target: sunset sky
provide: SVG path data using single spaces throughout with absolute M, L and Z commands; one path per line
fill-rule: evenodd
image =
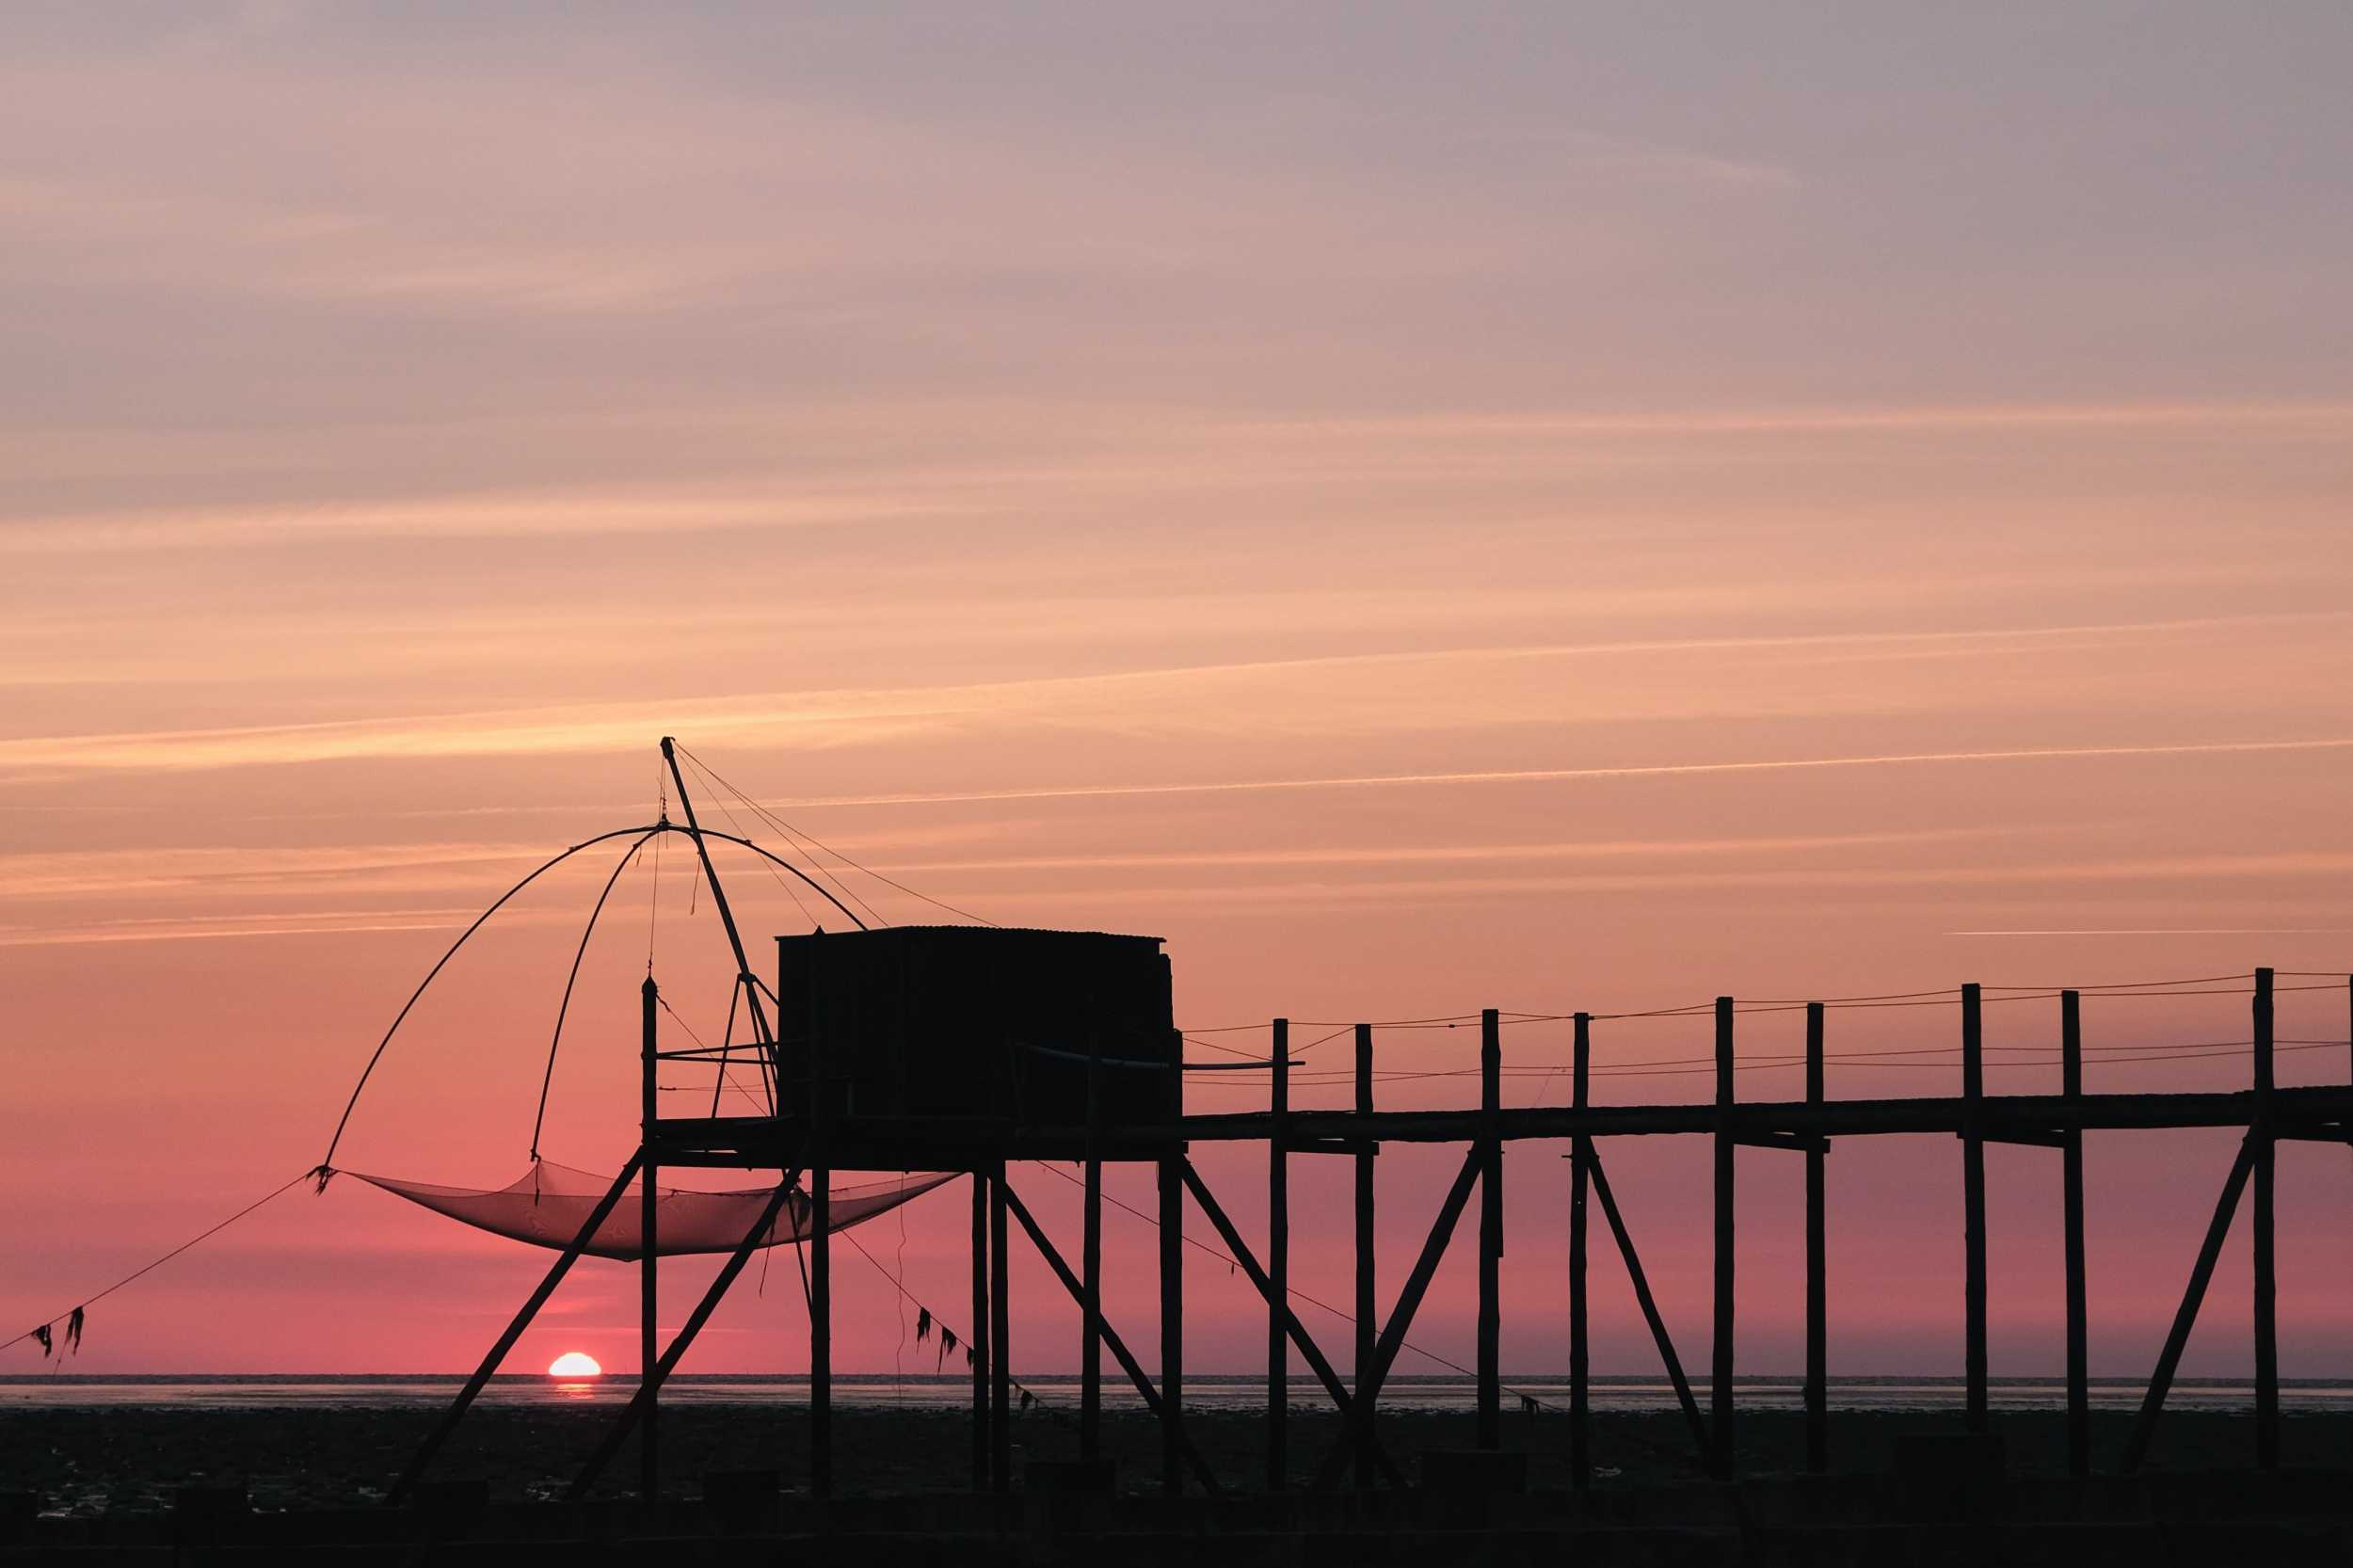
M 0 658 L 1 1330 L 57 1313 L 318 1160 L 354 1077 L 408 993 L 474 911 L 563 844 L 653 817 L 662 734 L 848 856 L 989 920 L 1164 936 L 1188 1028 L 1906 992 L 2303 971 L 2280 1011 L 2283 1081 L 2345 1081 L 2353 799 L 2353 17 L 2343 6 L 1015 6 L 879 16 L 867 8 L 253 4 L 8 7 L 0 16 Z M 440 1370 L 471 1366 L 549 1260 L 348 1183 L 294 1194 L 93 1309 L 79 1370 Z M 565 966 L 611 856 L 599 851 L 494 924 L 403 1029 L 336 1160 L 349 1169 L 489 1188 L 519 1175 Z M 1958 1147 L 1928 1139 L 1846 1142 L 1832 1158 L 1833 1373 L 1961 1370 Z M 727 1009 L 721 935 L 677 844 L 623 878 L 582 975 L 544 1152 L 609 1172 L 635 1144 L 635 989 L 648 954 L 686 1025 L 710 1036 Z M 2092 1371 L 2146 1371 L 2232 1154 L 2230 1135 L 2113 1135 L 2090 1141 Z M 927 1370 L 881 1269 L 965 1328 L 964 1186 L 854 1232 L 880 1266 L 840 1249 L 840 1365 Z M 2281 1151 L 2283 1369 L 2334 1375 L 2353 1359 L 2345 1149 Z M 1994 1370 L 2061 1370 L 2056 1156 L 1993 1154 Z M 1649 1139 L 1605 1151 L 1671 1323 L 1696 1360 L 1706 1336 L 1706 1147 Z M 1563 1358 L 1564 1151 L 1529 1143 L 1509 1159 L 1504 1365 L 1543 1373 Z M 1802 1208 L 1795 1161 L 1742 1155 L 1742 1367 L 1799 1369 Z M 721 1311 L 688 1369 L 800 1369 L 808 1350 L 796 1273 L 780 1256 Z M 634 1366 L 633 1273 L 587 1263 L 514 1357 L 525 1370 L 570 1349 Z M 2095 1047 L 2244 1041 L 2244 996 L 2089 1002 Z M 1190 1353 L 1201 1370 L 1253 1368 L 1264 1322 L 1243 1282 L 1196 1256 Z M 1394 1150 L 1382 1160 L 1385 1296 L 1403 1274 L 1459 1152 Z M 1343 1165 L 1296 1160 L 1295 1280 L 1344 1295 Z M 1077 1317 L 1025 1252 L 1016 1274 L 1016 1368 L 1074 1367 Z M 2245 1236 L 2234 1238 L 2185 1370 L 2247 1367 Z M 1944 1007 L 1834 1014 L 1833 1051 L 1950 1046 L 1959 1024 Z M 1654 1366 L 1615 1259 L 1595 1260 L 1598 1370 Z M 2244 1057 L 2094 1063 L 2093 1088 L 2241 1087 Z M 1150 1231 L 1113 1212 L 1112 1319 L 1151 1343 Z M 742 857 L 725 867 L 757 959 L 808 917 Z M 1412 1338 L 1468 1362 L 1473 1272 L 1463 1246 Z M 1603 1024 L 1605 1067 L 1701 1055 L 1705 1023 Z M 1385 1032 L 1384 1070 L 1445 1073 L 1475 1063 L 1475 1031 Z M 1950 1064 L 1835 1067 L 1833 1095 L 1954 1092 Z M 1263 1156 L 1204 1150 L 1203 1166 L 1251 1235 L 1263 1219 Z M 1076 1238 L 1073 1189 L 1034 1166 L 1013 1177 L 1041 1217 Z M 1993 1007 L 1996 1045 L 2054 1041 L 2055 1001 Z M 1385 1106 L 1470 1103 L 1474 1079 L 1385 1080 Z M 1614 1101 L 1703 1097 L 1704 1076 L 1604 1078 Z M 1513 1067 L 1565 1064 L 1565 1024 L 1508 1031 Z M 1194 1085 L 1195 1110 L 1262 1105 L 1263 1079 Z M 1792 1049 L 1793 1015 L 1743 1020 L 1743 1050 Z M 1564 1102 L 1566 1076 L 1514 1076 L 1508 1103 Z M 938 912 L 844 872 L 894 921 Z M 1799 1074 L 1760 1067 L 1741 1093 L 1795 1097 Z M 674 1322 L 710 1269 L 667 1270 Z M 2057 1087 L 2035 1066 L 1993 1072 L 1995 1090 Z

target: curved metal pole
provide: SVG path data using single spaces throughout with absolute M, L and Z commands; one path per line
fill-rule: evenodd
M 660 824 L 616 829 L 576 843 L 542 864 L 511 887 L 473 920 L 440 957 L 408 998 L 372 1054 L 344 1107 L 319 1169 L 328 1170 L 360 1094 L 392 1037 L 428 986 L 457 951 L 496 911 L 541 875 L 572 856 L 598 843 L 632 834 L 646 834 L 660 830 Z
M 620 876 L 637 857 L 645 843 L 658 835 L 659 827 L 641 836 L 617 862 L 600 893 L 588 918 L 568 973 L 552 1032 L 530 1145 L 530 1157 L 535 1162 L 539 1159 L 538 1143 L 543 1128 L 545 1110 L 552 1083 L 552 1076 L 568 1007 L 586 949 L 601 912 Z
M 685 833 L 698 840 L 709 837 L 743 846 L 788 872 L 823 897 L 861 930 L 869 929 L 846 905 L 793 864 L 747 839 L 712 829 L 691 828 L 665 822 L 610 830 L 576 843 L 546 861 L 504 891 L 473 920 L 447 949 L 408 997 L 371 1055 L 344 1106 L 318 1171 L 328 1170 L 356 1104 L 391 1041 L 418 1000 L 445 966 L 491 916 L 540 876 L 580 852 L 600 843 L 633 834 L 648 838 L 664 832 Z

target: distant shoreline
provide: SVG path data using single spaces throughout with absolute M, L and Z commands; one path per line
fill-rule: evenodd
M 464 1373 L 85 1373 L 62 1370 L 0 1374 L 0 1411 L 142 1409 L 280 1410 L 307 1409 L 403 1410 L 440 1404 L 462 1384 Z M 968 1374 L 929 1371 L 836 1373 L 834 1400 L 844 1409 L 951 1413 L 969 1408 Z M 1829 1380 L 1831 1408 L 1851 1412 L 1942 1412 L 1961 1407 L 1964 1384 L 1960 1377 L 1862 1375 Z M 800 1373 L 679 1374 L 665 1386 L 664 1404 L 789 1409 L 806 1404 L 808 1380 Z M 484 1403 L 520 1409 L 599 1408 L 627 1400 L 635 1384 L 624 1368 L 592 1381 L 562 1382 L 531 1370 L 503 1373 L 485 1390 Z M 1473 1408 L 1475 1382 L 1457 1374 L 1391 1378 L 1382 1396 L 1385 1410 L 1457 1414 Z M 1655 1374 L 1595 1375 L 1591 1384 L 1593 1409 L 1635 1414 L 1672 1411 L 1676 1403 L 1672 1385 Z M 1187 1407 L 1220 1412 L 1256 1411 L 1264 1403 L 1262 1373 L 1192 1373 L 1187 1380 Z M 2252 1386 L 2243 1378 L 2181 1378 L 2173 1384 L 2169 1408 L 2229 1413 L 2251 1407 Z M 1995 1408 L 2024 1412 L 2057 1410 L 2063 1401 L 2064 1379 L 2040 1376 L 1994 1379 L 1989 1390 Z M 2306 1413 L 2353 1413 L 2353 1379 L 2282 1379 L 2283 1405 Z M 1560 1372 L 1505 1374 L 1505 1407 L 1517 1412 L 1526 1397 L 1545 1410 L 1565 1411 L 1570 1392 Z M 1796 1410 L 1804 1384 L 1796 1376 L 1763 1374 L 1736 1380 L 1741 1405 L 1764 1411 Z M 1019 1372 L 1014 1377 L 1044 1408 L 1076 1410 L 1080 1391 L 1072 1372 Z M 2093 1407 L 2106 1411 L 2136 1409 L 2146 1391 L 2142 1378 L 2089 1379 Z M 1103 1385 L 1106 1409 L 1131 1412 L 1141 1406 L 1133 1387 L 1114 1374 Z M 1289 1386 L 1293 1404 L 1311 1411 L 1325 1403 L 1312 1377 L 1295 1371 Z M 1705 1403 L 1705 1379 L 1691 1384 Z

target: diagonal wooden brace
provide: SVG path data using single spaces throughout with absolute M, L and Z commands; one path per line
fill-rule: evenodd
M 387 1506 L 402 1504 L 500 1365 L 624 1195 L 629 1182 L 643 1169 L 644 1149 L 632 1154 L 605 1193 L 472 1375 L 387 1495 Z
M 566 1493 L 568 1500 L 583 1496 L 616 1453 L 656 1397 L 661 1386 L 707 1321 L 764 1236 L 768 1234 L 800 1174 L 797 1169 L 788 1173 L 764 1206 L 760 1216 L 724 1265 L 657 1364 L 641 1377 L 639 1388 Z
M 2209 1226 L 2120 1464 L 2121 1474 L 2136 1474 L 2146 1455 L 2159 1416 L 2241 1196 L 2255 1165 L 2257 1134 L 2250 1132 L 2244 1141 L 2220 1194 Z
M 1702 1463 L 1706 1464 L 1714 1455 L 1706 1425 L 1700 1412 L 1670 1335 L 1653 1295 L 1629 1232 L 1618 1209 L 1596 1151 L 1587 1155 L 1587 1164 L 1593 1190 L 1623 1256 L 1633 1289 L 1693 1435 Z
M 1336 1484 L 1373 1412 L 1378 1394 L 1402 1346 L 1404 1336 L 1436 1270 L 1485 1162 L 1485 1149 L 1474 1144 L 1445 1198 L 1420 1255 L 1376 1344 L 1371 1366 L 1359 1371 L 1352 1417 L 1354 1429 L 1331 1447 L 1317 1472 L 1313 1486 L 1321 1491 Z
M 1005 1205 L 1075 1302 L 1082 1301 L 1083 1285 L 1008 1184 L 1004 1189 Z M 1162 1401 L 1152 1381 L 1107 1320 L 1098 1317 L 1096 1326 L 1100 1340 L 1129 1377 L 1150 1413 L 1157 1416 L 1162 1413 Z M 1214 1493 L 1223 1489 L 1204 1458 L 1179 1424 L 1176 1435 L 1187 1462 L 1206 1490 Z
M 1188 1159 L 1180 1166 L 1181 1178 L 1227 1247 L 1230 1254 L 1271 1306 L 1281 1313 L 1288 1336 L 1324 1387 L 1345 1421 L 1352 1416 L 1354 1400 L 1287 1302 L 1279 1299 L 1269 1277 Z M 1375 1445 L 1375 1461 L 1394 1485 L 1402 1489 L 1407 1481 L 1392 1458 Z

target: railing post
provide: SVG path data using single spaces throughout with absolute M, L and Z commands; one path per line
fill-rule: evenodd
M 1735 1268 L 1735 1073 L 1734 999 L 1721 996 L 1715 1002 L 1715 1074 L 1718 1114 L 1714 1152 L 1713 1338 L 1711 1370 L 1710 1469 L 1717 1480 L 1730 1480 L 1734 1471 Z
M 1826 1199 L 1826 1138 L 1808 1148 L 1805 1155 L 1806 1339 L 1804 1393 L 1808 1471 L 1818 1474 L 1828 1471 Z M 1825 1016 L 1822 1002 L 1808 1002 L 1805 1012 L 1805 1087 L 1807 1105 L 1818 1109 L 1825 1101 L 1824 1041 Z
M 2070 1474 L 2080 1478 L 2090 1474 L 2090 1419 L 2088 1375 L 2088 1313 L 2085 1263 L 2085 1217 L 2083 1192 L 2083 1137 L 2080 1126 L 2071 1126 L 2064 1134 L 2062 1163 L 2064 1222 L 2068 1454 Z M 2079 1100 L 2083 1092 L 2080 994 L 2069 989 L 2062 993 L 2062 1093 L 2070 1101 Z
M 1961 987 L 1962 1053 L 1964 1229 L 1964 1331 L 1965 1417 L 1968 1431 L 1980 1433 L 1990 1430 L 1987 1340 L 1987 1267 L 1985 1220 L 1985 1175 L 1982 1118 L 1982 1025 L 1980 986 L 1970 983 Z
M 827 1138 L 832 1095 L 824 1039 L 824 1021 L 815 985 L 824 967 L 814 961 L 808 967 L 809 1111 L 808 1129 L 810 1400 L 809 1422 L 809 1470 L 812 1496 L 829 1497 L 832 1486 L 831 1382 L 830 1169 Z
M 2252 1243 L 2252 1288 L 2257 1462 L 2259 1468 L 2270 1470 L 2279 1466 L 2280 1421 L 2276 1304 L 2274 1081 L 2274 970 L 2262 967 L 2255 971 L 2252 1008 L 2254 1127 Z
M 1592 1142 L 1581 1122 L 1572 1139 L 1569 1279 L 1571 1464 L 1573 1484 L 1579 1489 L 1589 1488 L 1593 1480 L 1590 1446 L 1590 1360 L 1588 1284 L 1588 1207 Z M 1578 1113 L 1590 1109 L 1591 1015 L 1578 1011 L 1573 1020 L 1572 1106 Z

